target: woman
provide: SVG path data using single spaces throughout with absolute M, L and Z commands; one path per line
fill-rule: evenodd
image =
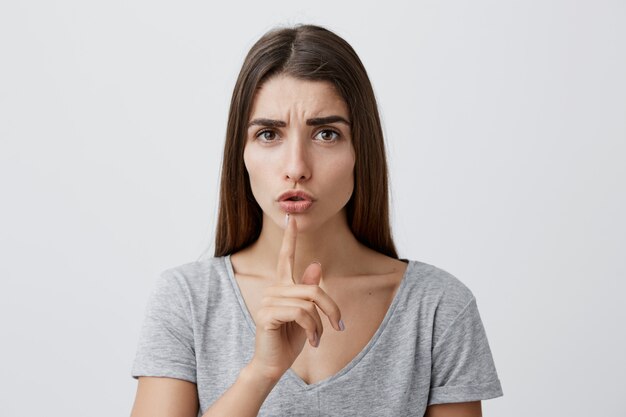
M 383 137 L 374 94 L 364 67 L 351 47 L 340 37 L 321 27 L 306 25 L 267 32 L 249 51 L 236 84 L 230 108 L 223 163 L 215 257 L 164 270 L 151 296 L 132 374 L 139 382 L 132 416 L 424 416 L 481 416 L 480 400 L 503 395 L 475 299 L 469 289 L 449 273 L 425 263 L 398 258 L 391 236 L 388 215 L 387 171 Z

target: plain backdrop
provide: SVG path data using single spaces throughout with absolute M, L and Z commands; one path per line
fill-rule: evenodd
M 361 57 L 374 84 L 386 135 L 391 180 L 393 233 L 401 256 L 430 263 L 455 275 L 475 293 L 505 396 L 483 402 L 484 416 L 624 416 L 626 247 L 626 3 L 622 0 L 382 1 L 300 3 L 289 1 L 239 2 L 114 0 L 104 1 L 32 1 L 0 3 L 0 416 L 129 416 L 137 384 L 130 374 L 147 298 L 160 271 L 212 254 L 221 159 L 230 95 L 246 52 L 263 33 L 274 26 L 308 22 L 325 26 L 346 39 Z

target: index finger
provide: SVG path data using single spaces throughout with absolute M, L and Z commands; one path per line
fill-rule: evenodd
M 295 281 L 293 277 L 293 268 L 295 256 L 295 251 L 297 231 L 297 226 L 295 218 L 291 215 L 287 213 L 287 226 L 284 233 L 281 247 L 279 253 L 277 269 L 277 273 L 279 281 L 285 283 L 291 283 L 295 284 Z

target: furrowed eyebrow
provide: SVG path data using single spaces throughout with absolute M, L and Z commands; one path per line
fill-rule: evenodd
M 282 121 L 269 119 L 261 118 L 259 119 L 255 119 L 249 122 L 248 127 L 250 127 L 255 125 L 269 127 L 286 127 L 286 123 Z
M 333 115 L 331 116 L 323 117 L 308 119 L 306 122 L 307 125 L 314 126 L 326 124 L 336 123 L 338 122 L 343 123 L 349 126 L 350 126 L 350 122 L 343 118 L 343 117 L 337 115 Z
M 331 116 L 315 118 L 306 120 L 306 124 L 310 126 L 315 126 L 340 122 L 350 126 L 350 122 L 344 118 L 340 116 L 336 115 Z M 286 123 L 284 121 L 268 119 L 264 118 L 258 118 L 260 119 L 255 119 L 249 122 L 248 128 L 256 125 L 260 126 L 271 127 L 286 127 Z

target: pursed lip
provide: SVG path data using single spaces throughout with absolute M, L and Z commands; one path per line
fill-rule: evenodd
M 285 192 L 280 195 L 277 201 L 281 202 L 283 201 L 287 201 L 289 198 L 296 197 L 300 198 L 305 201 L 310 201 L 312 202 L 316 200 L 308 193 L 304 191 L 298 190 L 290 190 Z

